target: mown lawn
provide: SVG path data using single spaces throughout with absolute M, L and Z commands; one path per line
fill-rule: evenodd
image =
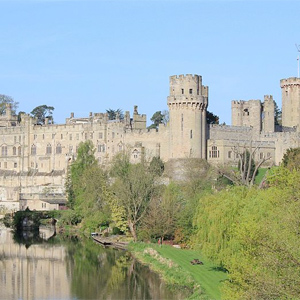
M 165 245 L 161 246 L 154 244 L 144 244 L 146 249 L 146 247 L 154 249 L 159 253 L 162 257 L 170 259 L 178 265 L 183 271 L 183 273 L 188 274 L 192 277 L 196 284 L 200 285 L 202 290 L 206 295 L 208 299 L 221 299 L 221 295 L 220 286 L 223 281 L 227 279 L 227 274 L 224 272 L 219 270 L 217 267 L 202 256 L 198 252 L 193 250 L 177 249 L 173 247 Z M 191 262 L 194 259 L 198 259 L 204 263 L 203 265 L 192 265 Z M 143 247 L 132 245 L 133 249 L 135 249 L 141 253 Z

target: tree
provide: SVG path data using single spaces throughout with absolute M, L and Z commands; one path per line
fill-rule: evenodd
M 45 119 L 48 118 L 49 122 L 53 123 L 53 118 L 52 114 L 53 114 L 54 107 L 45 105 L 40 105 L 33 109 L 30 114 L 35 118 L 37 119 L 37 123 L 39 124 L 43 124 L 45 123 Z
M 153 115 L 150 120 L 154 123 L 147 128 L 150 129 L 155 128 L 157 129 L 160 123 L 161 124 L 166 124 L 169 120 L 169 118 L 168 111 L 162 111 L 164 112 L 158 111 L 156 111 Z
M 218 170 L 219 174 L 225 177 L 230 180 L 233 184 L 240 185 L 253 186 L 255 178 L 257 174 L 258 170 L 261 166 L 264 163 L 271 158 L 271 156 L 267 157 L 263 157 L 257 162 L 254 161 L 255 154 L 258 149 L 259 151 L 259 145 L 255 147 L 252 147 L 252 141 L 248 148 L 245 144 L 243 147 L 237 146 L 233 148 L 233 153 L 238 159 L 238 171 L 236 171 L 232 168 L 227 166 L 223 167 L 224 166 L 219 166 Z
M 219 124 L 219 117 L 211 112 L 207 111 L 206 116 L 207 120 L 207 124 Z
M 150 172 L 146 163 L 130 164 L 128 155 L 124 154 L 119 154 L 114 159 L 111 170 L 111 175 L 114 177 L 115 181 L 112 187 L 112 191 L 115 195 L 119 206 L 122 206 L 125 210 L 129 229 L 135 241 L 137 240 L 137 228 L 144 217 L 151 201 L 152 200 L 156 190 L 155 185 L 155 181 L 156 175 L 152 172 Z
M 88 228 L 95 231 L 101 224 L 106 224 L 110 218 L 110 209 L 109 205 L 112 198 L 112 195 L 108 187 L 106 175 L 102 169 L 100 168 L 94 155 L 95 150 L 92 142 L 90 140 L 79 144 L 78 152 L 76 160 L 71 165 L 68 170 L 66 186 L 66 190 L 68 197 L 68 201 L 69 207 L 73 209 L 83 218 L 82 223 L 83 229 Z
M 275 101 L 275 125 L 282 125 L 282 112 L 278 107 L 277 103 Z
M 108 115 L 108 119 L 111 120 L 116 120 L 118 117 L 120 120 L 124 119 L 124 115 L 122 110 L 120 109 L 115 109 L 117 110 L 111 109 L 107 109 L 106 111 Z
M 6 110 L 6 105 L 9 104 L 11 105 L 12 114 L 15 115 L 18 107 L 19 103 L 15 101 L 14 100 L 12 97 L 6 95 L 0 94 L 0 115 L 1 115 L 5 114 Z
M 282 165 L 290 170 L 297 169 L 295 170 L 299 170 L 300 168 L 300 148 L 289 148 L 285 154 L 284 154 L 282 162 Z

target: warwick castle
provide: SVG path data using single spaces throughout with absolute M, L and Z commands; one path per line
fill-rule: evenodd
M 73 112 L 64 124 L 51 124 L 46 120 L 45 125 L 38 125 L 35 119 L 24 113 L 19 122 L 8 105 L 5 115 L 0 116 L 1 147 L 0 158 L 0 206 L 10 210 L 22 210 L 26 208 L 40 210 L 63 209 L 66 204 L 64 188 L 68 165 L 75 159 L 79 143 L 88 140 L 92 141 L 96 149 L 95 155 L 100 164 L 107 165 L 119 151 L 129 151 L 131 162 L 139 162 L 143 156 L 148 158 L 159 157 L 165 162 L 177 159 L 192 158 L 204 159 L 213 164 L 237 164 L 236 148 L 246 146 L 256 148 L 255 157 L 256 162 L 268 157 L 268 165 L 279 165 L 287 148 L 300 147 L 300 78 L 281 79 L 280 83 L 282 94 L 282 126 L 275 126 L 275 103 L 272 96 L 264 96 L 264 100 L 232 101 L 232 125 L 208 125 L 206 116 L 208 104 L 208 87 L 203 85 L 201 75 L 189 75 L 170 76 L 170 90 L 167 102 L 169 109 L 169 122 L 165 125 L 161 123 L 157 129 L 148 130 L 146 126 L 146 115 L 139 113 L 136 105 L 132 115 L 126 110 L 123 120 L 118 115 L 115 120 L 109 120 L 107 113 L 91 113 L 85 118 L 75 118 Z

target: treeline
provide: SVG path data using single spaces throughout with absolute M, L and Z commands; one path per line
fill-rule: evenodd
M 162 183 L 161 176 L 164 170 L 164 163 L 156 156 L 150 161 L 146 161 L 136 164 L 130 163 L 129 157 L 126 153 L 118 154 L 113 160 L 109 168 L 104 169 L 100 167 L 94 155 L 94 148 L 91 140 L 79 145 L 76 159 L 69 167 L 66 187 L 69 208 L 60 221 L 65 224 L 76 225 L 84 232 L 88 233 L 109 227 L 115 233 L 130 234 L 134 240 L 155 241 L 159 238 L 166 239 L 174 239 L 178 243 L 187 244 L 193 232 L 193 219 L 200 195 L 211 190 L 209 166 L 205 161 L 206 178 L 194 178 L 182 185 L 173 183 L 166 185 Z
M 267 178 L 264 189 L 241 187 L 233 187 L 200 199 L 194 223 L 197 229 L 193 240 L 195 248 L 199 249 L 211 259 L 220 265 L 229 272 L 229 279 L 223 286 L 223 299 L 299 299 L 300 291 L 300 202 L 300 174 L 296 169 L 290 170 L 284 167 L 279 167 L 271 171 Z
M 158 238 L 172 239 L 183 246 L 192 247 L 199 250 L 228 273 L 229 280 L 223 283 L 223 299 L 297 299 L 300 294 L 300 200 L 300 175 L 298 164 L 300 150 L 290 150 L 284 158 L 283 166 L 271 169 L 260 188 L 248 185 L 236 186 L 223 177 L 218 177 L 217 172 L 204 161 L 205 176 L 196 176 L 192 174 L 186 182 L 180 184 L 172 182 L 167 185 L 161 183 L 164 165 L 159 158 L 153 158 L 150 162 L 144 161 L 138 164 L 131 164 L 127 154 L 118 154 L 107 169 L 102 169 L 95 160 L 93 143 L 87 141 L 79 146 L 77 158 L 70 166 L 66 188 L 70 207 L 61 221 L 68 224 L 76 224 L 85 232 L 97 231 L 101 228 L 111 227 L 112 232 L 131 236 L 136 240 L 156 242 Z

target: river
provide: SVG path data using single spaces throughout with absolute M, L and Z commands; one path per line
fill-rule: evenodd
M 18 235 L 3 227 L 0 227 L 0 300 L 29 300 L 33 299 L 44 300 L 111 299 L 181 299 L 185 297 L 177 291 L 172 292 L 159 278 L 157 274 L 150 271 L 148 267 L 143 266 L 132 257 L 129 252 L 104 248 L 88 239 L 83 242 L 73 238 L 64 238 L 54 234 L 54 231 L 48 228 L 41 228 L 39 233 L 35 236 L 28 232 Z

